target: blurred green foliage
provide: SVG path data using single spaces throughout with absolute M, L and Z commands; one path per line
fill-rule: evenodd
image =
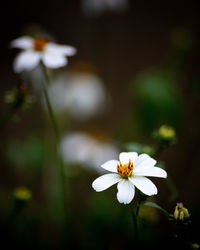
M 106 193 L 101 193 L 97 196 L 95 195 L 91 198 L 85 219 L 84 229 L 85 239 L 89 242 L 87 246 L 90 249 L 130 249 L 130 245 L 134 245 L 134 236 L 135 230 L 133 226 L 132 219 L 130 216 L 130 207 L 121 205 L 114 199 L 110 199 L 109 191 Z M 141 243 L 142 246 L 152 246 L 153 243 L 158 235 L 157 229 L 152 228 L 152 224 L 157 223 L 157 215 L 150 210 L 146 210 L 142 212 L 143 216 L 140 219 L 140 223 L 141 239 L 143 239 Z
M 130 142 L 132 143 L 126 143 L 124 146 L 125 150 L 129 152 L 137 152 L 139 154 L 145 153 L 151 155 L 149 156 L 153 156 L 155 152 L 155 150 L 152 146 L 148 145 L 146 145 L 134 142 Z
M 30 174 L 35 174 L 39 172 L 40 172 L 41 168 L 49 156 L 49 148 L 47 143 L 39 137 L 32 136 L 28 138 L 28 139 L 20 141 L 21 140 L 16 140 L 9 143 L 5 150 L 7 151 L 5 153 L 7 161 L 11 164 L 15 166 L 20 170 L 28 170 Z
M 147 134 L 151 133 L 154 129 L 162 124 L 170 124 L 175 127 L 180 127 L 183 120 L 184 110 L 182 97 L 177 82 L 177 76 L 173 71 L 167 70 L 151 69 L 153 70 L 149 70 L 143 71 L 133 80 L 131 85 L 132 95 L 136 103 L 136 116 L 137 116 L 134 120 L 138 121 L 140 127 L 143 133 Z

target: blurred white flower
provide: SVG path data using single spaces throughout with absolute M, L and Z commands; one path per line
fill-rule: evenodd
M 94 16 L 102 13 L 107 10 L 115 11 L 118 12 L 122 12 L 127 10 L 129 6 L 129 1 L 127 0 L 82 0 L 81 2 L 81 6 L 83 11 L 86 16 Z
M 167 178 L 167 174 L 165 170 L 154 166 L 156 164 L 156 160 L 155 160 L 148 155 L 144 154 L 139 155 L 135 152 L 124 152 L 119 154 L 119 161 L 115 160 L 110 160 L 100 166 L 103 168 L 113 173 L 103 175 L 98 178 L 92 183 L 92 187 L 98 192 L 103 191 L 115 184 L 118 183 L 117 187 L 118 189 L 117 198 L 120 203 L 129 204 L 134 197 L 135 193 L 135 187 L 136 187 L 145 194 L 149 196 L 157 194 L 157 189 L 153 182 L 144 176 Z
M 68 76 L 68 74 L 64 73 L 58 73 L 53 77 L 51 81 L 51 85 L 48 86 L 48 93 L 51 100 L 51 102 L 54 108 L 54 112 L 57 114 L 61 114 L 64 112 L 68 111 L 67 97 L 69 89 Z M 45 101 L 44 104 L 46 104 Z
M 15 58 L 14 63 L 14 70 L 17 74 L 25 70 L 29 71 L 33 69 L 39 64 L 40 60 L 43 62 L 46 67 L 51 68 L 58 68 L 64 66 L 68 63 L 67 56 L 71 56 L 75 55 L 76 51 L 75 47 L 64 45 L 59 45 L 55 43 L 50 42 L 48 39 L 44 38 L 33 38 L 26 36 L 16 39 L 11 42 L 11 47 L 16 48 L 22 49 L 23 51 L 19 53 L 19 55 Z
M 49 88 L 49 94 L 56 113 L 62 112 L 68 110 L 72 117 L 77 120 L 86 120 L 90 118 L 98 112 L 100 112 L 104 105 L 106 101 L 106 95 L 102 80 L 97 76 L 93 74 L 89 73 L 74 73 L 69 75 L 64 74 L 57 77 L 53 80 L 52 84 Z
M 60 148 L 61 150 L 61 154 L 64 160 L 67 162 L 75 164 L 79 164 L 83 166 L 84 167 L 95 170 L 99 172 L 102 172 L 102 170 L 99 166 L 104 162 L 111 158 L 116 158 L 119 152 L 116 146 L 113 144 L 107 141 L 98 140 L 86 133 L 79 132 L 75 132 L 69 134 L 62 139 Z

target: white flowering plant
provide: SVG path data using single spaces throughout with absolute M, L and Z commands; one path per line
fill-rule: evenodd
M 130 104 L 127 96 L 126 103 L 118 92 L 122 90 L 114 80 L 120 81 L 114 74 L 107 80 L 107 74 L 103 75 L 93 62 L 75 58 L 73 62 L 68 65 L 69 58 L 77 54 L 77 49 L 69 45 L 61 45 L 51 41 L 45 36 L 38 35 L 32 36 L 25 35 L 14 40 L 10 43 L 10 47 L 20 50 L 14 59 L 13 71 L 19 75 L 17 87 L 6 93 L 4 101 L 10 108 L 0 122 L 0 132 L 2 136 L 2 156 L 5 150 L 5 158 L 2 165 L 16 165 L 13 174 L 16 185 L 22 180 L 26 183 L 31 182 L 32 189 L 25 185 L 18 185 L 24 188 L 14 188 L 14 198 L 13 209 L 7 210 L 6 218 L 2 228 L 10 236 L 15 228 L 21 232 L 21 220 L 24 210 L 30 208 L 31 213 L 42 210 L 40 218 L 45 218 L 45 230 L 51 223 L 55 236 L 56 248 L 61 246 L 82 249 L 128 249 L 132 246 L 136 249 L 147 245 L 156 238 L 161 242 L 157 233 L 162 223 L 156 224 L 160 216 L 157 210 L 162 212 L 166 217 L 161 217 L 161 221 L 167 218 L 175 228 L 176 232 L 171 231 L 176 237 L 178 244 L 182 241 L 187 242 L 186 246 L 199 246 L 184 236 L 190 234 L 188 228 L 191 224 L 192 216 L 182 202 L 177 202 L 179 191 L 171 177 L 170 162 L 164 160 L 171 156 L 167 151 L 168 147 L 174 146 L 178 138 L 173 121 L 167 125 L 168 117 L 176 117 L 176 113 L 171 115 L 174 106 L 171 102 L 173 86 L 167 87 L 170 78 L 166 80 L 167 73 L 158 76 L 145 73 L 134 86 L 137 85 L 134 94 L 142 100 L 141 109 L 141 116 L 136 117 L 134 126 L 126 116 L 131 108 L 125 108 Z M 120 0 L 97 1 L 81 1 L 85 15 L 87 8 L 90 13 L 88 17 L 99 18 L 103 12 L 114 10 L 122 15 L 129 6 L 130 1 Z M 24 126 L 11 125 L 8 138 L 8 144 L 13 134 L 20 137 L 23 143 L 13 142 L 11 146 L 4 142 L 6 137 L 5 131 L 10 120 L 15 120 L 20 111 L 27 111 L 26 122 Z M 31 141 L 23 137 L 29 133 L 36 133 L 40 129 L 40 139 Z M 192 172 L 189 167 L 181 172 L 186 175 Z M 172 214 L 167 211 L 171 205 L 176 208 Z M 38 112 L 38 106 L 34 106 L 37 101 L 44 109 Z M 158 117 L 164 107 L 169 116 L 165 117 L 165 113 Z M 57 245 L 60 235 L 64 236 L 63 242 Z M 133 141 L 135 135 L 141 143 Z M 156 203 L 163 202 L 166 209 Z M 27 223 L 25 218 L 25 232 L 27 232 Z M 37 129 L 30 131 L 37 123 Z M 30 207 L 38 202 L 38 207 Z M 87 241 L 87 237 L 97 242 Z M 44 120 L 45 126 L 39 128 Z M 145 211 L 147 207 L 154 211 Z M 186 182 L 178 184 L 183 187 Z M 37 248 L 47 247 L 43 244 Z M 157 230 L 153 225 L 159 225 Z M 7 216 L 10 210 L 12 215 Z M 4 204 L 5 197 L 1 199 Z M 19 220 L 20 226 L 15 222 Z M 93 16 L 92 10 L 96 11 Z M 151 131 L 158 128 L 154 133 Z M 31 82 L 33 89 L 29 86 Z M 116 103 L 114 97 L 116 93 Z M 2 170 L 2 179 L 4 174 Z
M 59 68 L 64 66 L 67 65 L 68 61 L 67 57 L 72 56 L 76 54 L 76 50 L 74 47 L 66 45 L 60 45 L 49 41 L 47 38 L 39 37 L 34 38 L 26 36 L 24 36 L 13 40 L 10 44 L 12 48 L 17 48 L 22 50 L 15 59 L 14 62 L 13 66 L 15 73 L 19 73 L 25 70 L 26 71 L 30 71 L 32 70 L 42 61 L 44 65 L 48 68 L 54 69 L 55 68 Z
M 92 187 L 98 192 L 103 191 L 113 185 L 117 183 L 117 190 L 118 188 L 117 198 L 120 203 L 129 204 L 133 200 L 135 193 L 135 187 L 139 189 L 143 193 L 149 196 L 156 195 L 158 191 L 155 185 L 147 177 L 157 177 L 166 178 L 168 173 L 164 170 L 155 166 L 156 162 L 155 160 L 146 154 L 142 154 L 138 156 L 137 152 L 122 152 L 119 156 L 119 161 L 115 160 L 111 160 L 104 163 L 101 167 L 113 173 L 103 175 L 95 180 L 92 184 Z

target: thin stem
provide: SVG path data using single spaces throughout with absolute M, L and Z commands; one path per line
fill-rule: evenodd
M 154 154 L 155 159 L 156 158 L 163 152 L 166 147 L 160 143 L 159 144 L 157 148 L 155 153 Z
M 177 198 L 179 194 L 178 190 L 175 185 L 171 177 L 172 176 L 167 175 L 169 176 L 167 177 L 166 181 L 171 192 L 171 194 L 169 198 L 169 201 L 173 201 L 177 199 L 175 198 Z
M 136 207 L 136 212 L 135 213 L 137 219 L 139 213 L 141 201 L 141 199 L 139 199 L 139 200 Z
M 175 184 L 173 180 L 169 175 L 169 173 L 166 180 L 166 182 L 167 184 L 170 191 L 171 191 L 171 195 L 169 199 L 169 201 L 174 201 L 178 196 L 178 191 Z M 159 145 L 154 155 L 155 159 L 156 158 L 163 152 L 163 150 L 167 147 L 160 144 Z
M 135 212 L 134 211 L 133 207 L 130 205 L 129 205 L 133 221 L 135 232 L 135 242 L 137 247 L 139 244 L 139 234 L 138 229 L 137 216 Z
M 47 87 L 50 82 L 50 80 L 48 74 L 44 65 L 42 63 L 43 77 L 44 75 L 43 86 L 44 94 L 48 109 L 50 118 L 51 120 L 54 131 L 56 144 L 56 151 L 59 168 L 60 174 L 61 184 L 62 192 L 63 206 L 64 210 L 64 214 L 68 213 L 67 212 L 67 206 L 66 199 L 67 197 L 66 184 L 65 167 L 62 159 L 60 156 L 59 148 L 60 142 L 60 135 L 57 123 L 52 106 L 50 100 L 47 89 Z

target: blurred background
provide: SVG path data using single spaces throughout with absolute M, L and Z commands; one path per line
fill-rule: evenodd
M 140 153 L 157 149 L 157 142 L 153 136 L 154 132 L 163 124 L 170 125 L 176 130 L 177 138 L 175 143 L 161 153 L 157 158 L 166 169 L 174 183 L 171 189 L 164 180 L 154 180 L 159 190 L 158 196 L 149 198 L 173 214 L 176 203 L 182 201 L 189 210 L 193 223 L 193 230 L 199 223 L 199 182 L 200 170 L 199 165 L 200 115 L 200 91 L 199 10 L 197 2 L 177 1 L 136 1 L 124 0 L 36 1 L 30 0 L 4 3 L 1 8 L 0 19 L 1 40 L 0 45 L 0 88 L 1 140 L 0 209 L 1 235 L 8 247 L 18 246 L 32 249 L 128 249 L 133 243 L 133 227 L 128 208 L 118 203 L 116 196 L 116 186 L 102 193 L 96 193 L 91 186 L 92 181 L 103 172 L 99 165 L 110 159 L 117 159 L 119 152 L 136 150 Z M 41 73 L 39 68 L 21 75 L 14 74 L 12 65 L 18 51 L 9 49 L 9 43 L 14 39 L 23 35 L 38 36 L 45 35 L 53 41 L 74 46 L 78 50 L 77 55 L 69 59 L 67 67 L 49 72 L 51 79 L 49 93 L 62 136 L 60 151 L 65 162 L 68 190 L 69 211 L 62 211 L 57 165 L 54 144 L 54 135 L 41 89 Z M 142 246 L 160 246 L 165 239 L 170 243 L 174 233 L 172 226 L 158 210 L 151 208 L 142 208 L 140 223 Z M 25 97 L 21 106 L 13 111 L 12 107 L 13 97 L 21 83 L 25 88 Z M 195 229 L 191 234 L 190 243 L 194 243 L 199 236 L 199 232 Z M 31 193 L 23 192 L 18 195 L 15 191 L 20 187 L 26 187 Z M 63 212 L 67 217 L 67 224 L 63 219 Z

